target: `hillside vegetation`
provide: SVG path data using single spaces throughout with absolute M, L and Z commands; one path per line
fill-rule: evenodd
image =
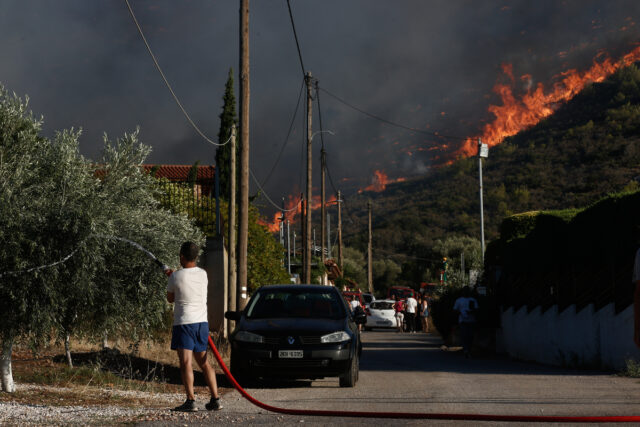
M 587 86 L 583 91 L 539 124 L 510 138 L 492 149 L 483 166 L 485 227 L 486 242 L 498 238 L 498 228 L 504 217 L 520 212 L 584 207 L 613 192 L 638 189 L 637 178 L 640 174 L 640 72 L 635 65 L 620 70 L 605 81 Z M 470 236 L 478 239 L 480 234 L 478 180 L 478 161 L 476 157 L 460 159 L 449 166 L 435 168 L 425 177 L 391 185 L 382 193 L 366 193 L 346 199 L 348 218 L 345 224 L 346 244 L 361 250 L 366 250 L 366 200 L 372 198 L 374 213 L 374 257 L 391 259 L 403 268 L 396 278 L 397 283 L 414 284 L 436 278 L 442 253 L 434 250 L 437 241 L 456 236 Z

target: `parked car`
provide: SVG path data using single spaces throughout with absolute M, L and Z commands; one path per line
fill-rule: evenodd
M 373 295 L 369 293 L 362 293 L 362 295 L 361 295 L 364 302 L 365 308 L 369 308 L 371 302 L 376 300 L 374 295 Z
M 396 328 L 395 311 L 393 307 L 395 300 L 376 300 L 371 302 L 367 316 L 367 320 L 364 326 L 366 330 L 370 330 L 373 328 Z
M 394 295 L 396 298 L 396 300 L 401 299 L 405 299 L 410 296 L 415 297 L 415 293 L 413 289 L 403 286 L 391 286 L 388 291 L 387 299 L 391 299 Z
M 308 378 L 313 379 L 338 376 L 341 387 L 353 387 L 358 380 L 359 360 L 362 350 L 358 325 L 366 322 L 366 314 L 355 315 L 351 310 L 336 287 L 314 285 L 274 285 L 261 287 L 251 298 L 243 312 L 230 311 L 224 314 L 226 318 L 238 322 L 230 337 L 231 351 L 230 369 L 233 375 L 240 380 L 275 377 L 280 378 Z

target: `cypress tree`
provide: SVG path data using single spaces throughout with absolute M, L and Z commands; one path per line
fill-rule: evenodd
M 218 139 L 219 143 L 224 143 L 230 138 L 232 126 L 237 125 L 236 112 L 236 104 L 234 92 L 234 88 L 233 69 L 231 68 L 228 74 L 228 79 L 225 86 L 225 91 L 223 101 L 222 113 L 220 115 L 220 127 L 218 135 Z M 230 144 L 225 145 L 217 148 L 216 155 L 216 173 L 219 173 L 220 183 L 220 196 L 224 199 L 229 200 L 230 178 L 229 179 Z M 239 152 L 240 143 L 239 138 L 236 138 L 236 159 L 239 159 L 240 151 Z M 236 179 L 239 183 L 239 168 L 236 169 L 238 173 Z

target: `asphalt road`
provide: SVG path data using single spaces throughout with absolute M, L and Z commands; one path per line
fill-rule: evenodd
M 340 388 L 337 378 L 309 381 L 280 382 L 265 384 L 246 390 L 257 399 L 271 405 L 285 408 L 357 411 L 496 414 L 509 415 L 611 416 L 618 415 L 640 415 L 640 380 L 618 376 L 611 372 L 576 371 L 510 360 L 503 357 L 488 356 L 465 359 L 460 351 L 444 351 L 439 337 L 377 330 L 363 333 L 364 349 L 360 364 L 360 378 L 355 388 Z M 244 399 L 235 390 L 224 395 L 225 410 L 208 414 L 208 419 L 193 423 L 258 424 L 369 425 L 375 424 L 400 425 L 500 425 L 504 423 L 468 421 L 416 420 L 391 420 L 368 418 L 337 418 L 293 416 L 270 413 L 253 405 Z

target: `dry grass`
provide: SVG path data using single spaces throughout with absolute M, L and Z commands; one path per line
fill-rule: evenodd
M 72 342 L 72 358 L 75 366 L 70 369 L 67 365 L 63 346 L 53 343 L 46 345 L 35 354 L 24 345 L 18 344 L 14 347 L 12 362 L 14 379 L 17 384 L 27 384 L 46 387 L 23 389 L 13 393 L 0 393 L 0 402 L 8 401 L 32 404 L 61 406 L 66 405 L 117 405 L 133 407 L 155 407 L 153 399 L 132 393 L 119 394 L 115 391 L 135 391 L 153 393 L 183 393 L 177 358 L 175 352 L 169 349 L 169 339 L 159 342 L 143 342 L 136 344 L 119 340 L 109 343 L 112 348 L 103 352 L 100 346 L 86 342 Z M 195 363 L 195 393 L 202 395 L 208 395 L 206 384 Z M 216 369 L 221 395 L 230 388 L 210 351 L 210 361 Z M 225 341 L 216 343 L 227 364 L 228 361 L 228 346 Z

